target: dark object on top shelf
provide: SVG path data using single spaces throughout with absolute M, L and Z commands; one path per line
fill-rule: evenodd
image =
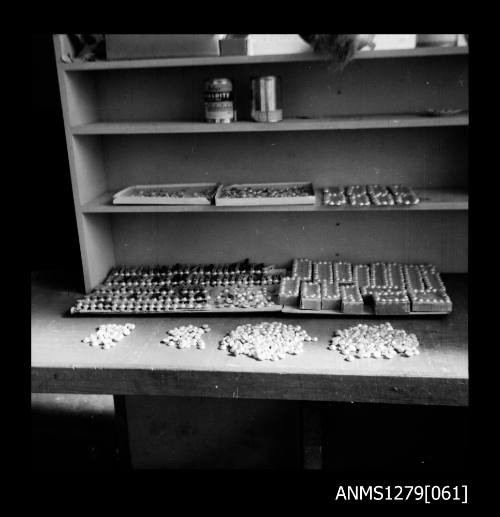
M 316 53 L 329 56 L 332 60 L 339 68 L 343 68 L 353 57 L 356 52 L 368 45 L 373 49 L 374 47 L 373 39 L 376 34 L 299 34 L 305 41 L 311 45 Z
M 76 59 L 86 61 L 94 61 L 97 59 L 105 59 L 106 55 L 105 41 L 104 34 L 68 34 L 68 37 L 74 49 L 74 56 L 73 60 L 70 56 L 63 56 L 63 61 L 70 62 Z

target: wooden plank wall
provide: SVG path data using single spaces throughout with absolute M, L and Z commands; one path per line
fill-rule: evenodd
M 285 264 L 295 257 L 307 257 L 318 260 L 345 260 L 362 263 L 379 260 L 423 263 L 432 262 L 443 272 L 467 272 L 468 240 L 464 230 L 467 226 L 467 212 L 442 213 L 438 212 L 390 213 L 365 213 L 269 213 L 195 214 L 121 214 L 112 216 L 113 236 L 117 263 L 127 265 L 187 262 L 217 263 L 232 262 L 246 258 L 278 264 Z
M 284 117 L 291 118 L 304 116 L 315 117 L 362 114 L 395 113 L 405 113 L 430 108 L 468 109 L 468 55 L 425 58 L 352 61 L 342 72 L 334 72 L 327 64 L 319 62 L 259 64 L 255 65 L 134 70 L 123 70 L 95 72 L 99 104 L 99 121 L 204 120 L 204 80 L 213 77 L 227 77 L 232 79 L 238 119 L 249 120 L 250 77 L 262 75 L 281 75 Z
M 114 191 L 135 183 L 225 182 L 312 181 L 319 187 L 337 184 L 402 182 L 417 187 L 466 187 L 468 183 L 468 127 L 451 128 L 422 128 L 374 130 L 294 132 L 277 133 L 159 135 L 110 136 L 102 137 L 90 136 L 78 137 L 82 140 L 102 139 L 108 182 L 108 189 Z

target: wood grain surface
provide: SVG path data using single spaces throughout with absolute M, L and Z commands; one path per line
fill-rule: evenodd
M 335 318 L 273 317 L 258 315 L 233 316 L 117 317 L 70 317 L 64 314 L 80 293 L 74 290 L 69 279 L 57 281 L 41 277 L 34 280 L 32 290 L 32 392 L 99 393 L 284 399 L 467 405 L 468 368 L 467 283 L 467 275 L 445 275 L 444 279 L 454 304 L 454 311 L 450 316 L 413 319 L 404 318 L 387 318 L 394 326 L 417 334 L 421 344 L 421 355 L 411 358 L 398 357 L 391 360 L 361 360 L 348 363 L 336 352 L 327 350 L 328 341 L 334 330 L 367 321 L 380 322 L 380 319 Z M 304 354 L 275 362 L 257 361 L 245 356 L 233 357 L 217 348 L 218 341 L 238 324 L 275 320 L 301 325 L 311 335 L 318 337 L 318 342 L 306 343 Z M 169 328 L 188 323 L 199 324 L 207 322 L 213 330 L 207 335 L 207 347 L 204 351 L 172 349 L 159 343 Z M 80 341 L 99 325 L 110 322 L 121 323 L 132 321 L 137 325 L 132 334 L 110 351 L 92 348 Z
M 211 124 L 195 120 L 162 122 L 158 121 L 146 122 L 98 122 L 74 126 L 71 131 L 75 135 L 159 134 L 208 133 L 299 131 L 375 129 L 388 129 L 425 127 L 468 126 L 468 114 L 462 114 L 450 116 L 432 117 L 413 114 L 395 114 L 393 115 L 376 115 L 315 118 L 307 119 L 285 119 L 276 123 L 260 123 L 244 121 L 227 124 Z

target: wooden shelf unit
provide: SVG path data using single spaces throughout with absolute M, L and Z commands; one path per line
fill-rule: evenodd
M 115 264 L 236 261 L 243 258 L 283 264 L 300 255 L 320 260 L 433 262 L 445 273 L 467 273 L 468 175 L 468 48 L 462 47 L 362 52 L 342 71 L 334 72 L 324 59 L 305 55 L 171 59 L 63 64 L 60 57 L 72 49 L 65 35 L 54 35 L 54 40 L 86 292 L 98 284 Z M 155 206 L 114 206 L 109 202 L 114 192 L 137 183 L 236 182 L 311 181 L 319 188 L 336 184 L 405 183 L 430 195 L 416 207 L 368 208 L 307 206 L 254 208 Z M 249 121 L 248 85 L 251 75 L 281 75 L 285 120 L 276 124 L 257 124 Z M 221 125 L 207 124 L 203 121 L 203 81 L 208 77 L 223 75 L 233 79 L 239 122 Z M 426 117 L 416 114 L 428 110 L 463 110 L 458 116 Z M 210 214 L 231 213 L 231 217 L 205 217 Z

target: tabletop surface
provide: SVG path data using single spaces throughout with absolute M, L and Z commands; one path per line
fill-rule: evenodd
M 465 403 L 468 371 L 467 275 L 442 275 L 453 303 L 453 312 L 448 316 L 384 318 L 329 317 L 323 316 L 300 317 L 278 313 L 269 314 L 219 315 L 214 314 L 158 316 L 69 316 L 68 309 L 81 294 L 75 287 L 75 279 L 66 273 L 32 274 L 32 326 L 31 331 L 32 391 L 101 392 L 168 394 L 178 394 L 184 382 L 188 382 L 185 393 L 211 396 L 210 387 L 230 381 L 247 386 L 247 397 L 266 396 L 266 386 L 270 386 L 270 396 L 280 398 L 306 397 L 310 385 L 314 392 L 310 398 L 325 398 L 349 397 L 349 394 L 339 394 L 340 387 L 350 385 L 353 398 L 359 385 L 363 387 L 359 400 L 370 399 L 370 386 L 391 384 L 390 389 L 397 392 L 399 386 L 407 390 L 404 402 L 412 402 L 412 389 L 425 390 L 415 396 L 416 403 L 426 392 L 429 403 Z M 219 340 L 237 325 L 263 321 L 279 321 L 301 326 L 319 341 L 304 343 L 304 353 L 277 361 L 259 361 L 243 355 L 235 357 L 217 348 Z M 336 351 L 329 351 L 327 347 L 334 331 L 364 322 L 377 324 L 388 321 L 394 326 L 416 334 L 420 343 L 420 355 L 408 358 L 398 356 L 392 359 L 358 359 L 349 363 Z M 170 328 L 187 324 L 200 325 L 207 322 L 212 330 L 205 335 L 206 349 L 176 349 L 160 343 Z M 134 332 L 109 350 L 89 346 L 81 341 L 101 324 L 133 322 L 136 326 Z M 431 390 L 444 387 L 447 393 L 444 398 Z M 452 396 L 454 388 L 459 388 L 460 395 Z M 228 396 L 223 388 L 218 396 Z M 270 384 L 261 386 L 266 379 Z M 325 389 L 329 394 L 320 395 Z

